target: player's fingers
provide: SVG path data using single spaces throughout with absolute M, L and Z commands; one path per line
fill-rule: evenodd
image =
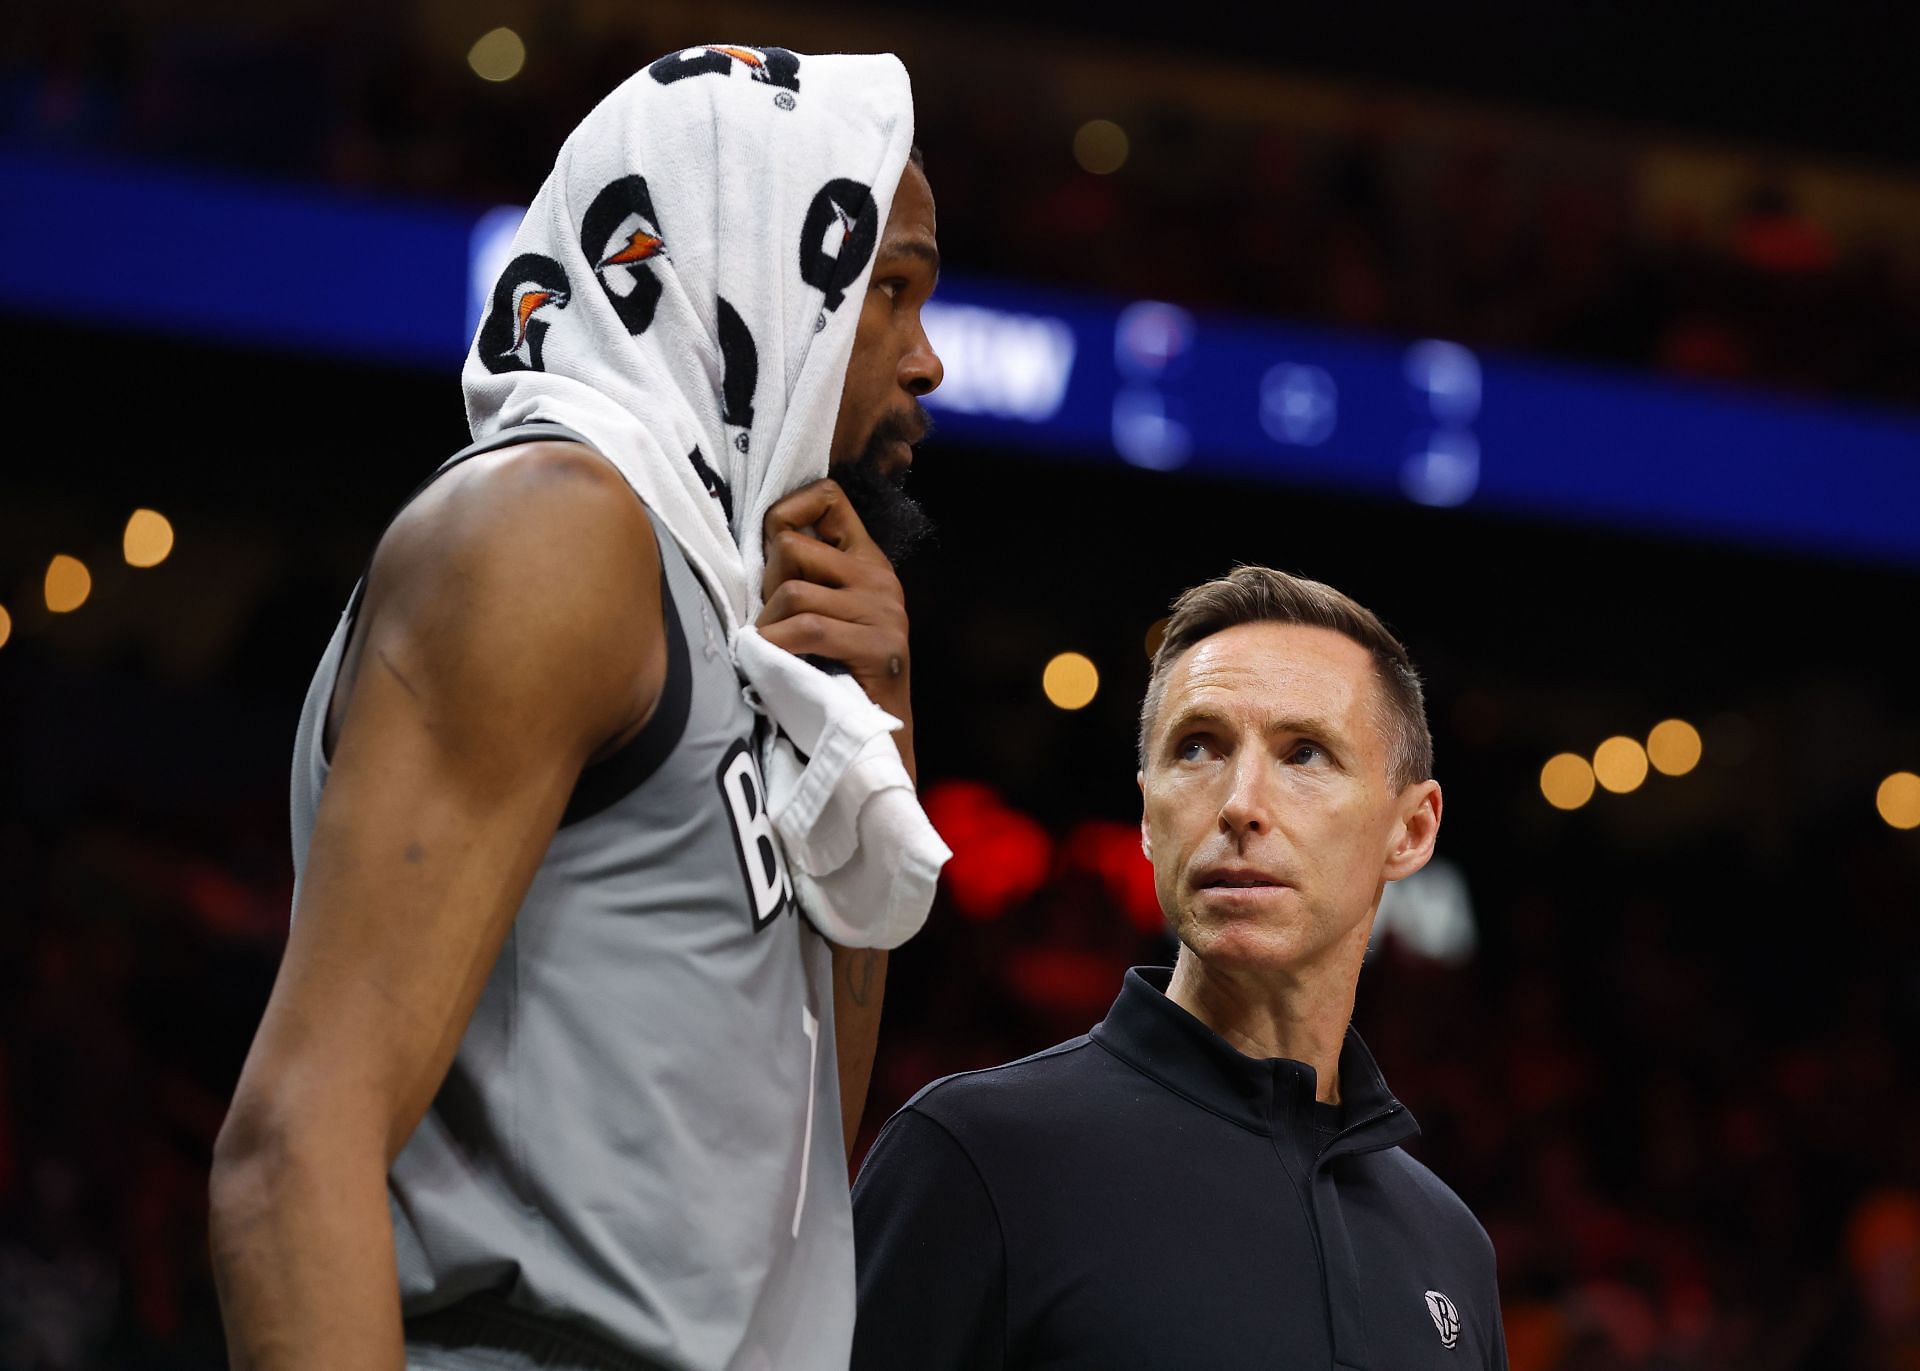
M 796 655 L 822 656 L 845 664 L 858 675 L 862 664 L 875 657 L 872 641 L 876 631 L 867 626 L 848 622 L 809 611 L 771 624 L 761 630 L 766 640 Z
M 837 505 L 845 505 L 846 498 L 838 483 L 829 478 L 823 478 L 784 496 L 769 509 L 763 524 L 763 536 L 770 542 L 782 531 L 816 530 L 819 523 Z
M 769 542 L 780 532 L 786 530 L 804 531 L 810 529 L 818 539 L 846 551 L 861 555 L 881 555 L 841 487 L 832 478 L 823 478 L 786 495 L 770 508 L 763 524 L 763 535 Z
M 808 580 L 790 579 L 781 583 L 767 600 L 756 622 L 763 630 L 772 624 L 804 614 L 812 613 L 845 622 L 890 627 L 881 623 L 887 606 L 872 596 L 853 591 L 825 586 Z
M 831 501 L 814 522 L 815 531 L 821 539 L 863 560 L 886 560 L 865 528 L 863 521 L 843 492 L 840 498 Z
M 770 598 L 782 583 L 792 580 L 803 580 L 830 587 L 841 587 L 861 580 L 863 568 L 850 554 L 804 533 L 793 530 L 782 530 L 769 541 L 762 589 L 763 597 Z

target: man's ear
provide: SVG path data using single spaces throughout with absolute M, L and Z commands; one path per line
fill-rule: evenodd
M 1143 854 L 1151 865 L 1152 859 L 1150 834 L 1143 804 L 1143 810 L 1140 823 L 1141 847 Z M 1142 792 L 1144 799 L 1144 772 L 1136 772 L 1136 781 Z
M 1442 793 L 1438 781 L 1428 780 L 1407 787 L 1398 799 L 1398 818 L 1387 855 L 1383 877 L 1389 881 L 1401 880 L 1424 868 L 1434 853 L 1443 810 Z

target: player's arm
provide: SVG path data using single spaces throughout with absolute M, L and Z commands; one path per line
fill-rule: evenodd
M 764 608 L 756 625 L 769 641 L 799 655 L 819 655 L 843 663 L 874 702 L 905 725 L 893 735 L 909 777 L 917 779 L 913 741 L 907 613 L 899 580 L 835 481 L 821 480 L 788 495 L 771 508 L 765 520 L 766 570 L 763 579 Z M 882 1013 L 887 963 L 885 950 L 833 947 L 835 1033 L 846 1145 L 850 1154 L 857 1137 L 868 1088 Z
M 233 1366 L 401 1368 L 402 1337 L 386 1172 L 437 1091 L 582 766 L 638 730 L 657 700 L 666 671 L 657 546 L 646 513 L 611 466 L 575 444 L 535 444 L 475 459 L 441 479 L 394 522 L 375 559 L 357 632 L 360 643 L 283 962 L 216 1147 L 211 1186 L 211 1249 Z

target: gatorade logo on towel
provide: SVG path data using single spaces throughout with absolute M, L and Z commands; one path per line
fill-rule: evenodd
M 644 333 L 652 321 L 664 288 L 655 264 L 667 261 L 666 247 L 644 176 L 633 174 L 616 179 L 598 192 L 582 219 L 580 247 L 606 294 L 613 309 L 631 336 Z
M 571 297 L 571 286 L 560 264 L 541 254 L 527 253 L 515 257 L 503 272 L 493 291 L 488 312 L 477 339 L 478 356 L 490 372 L 499 373 L 542 369 L 542 342 L 550 326 L 542 313 L 566 309 Z
M 879 227 L 877 209 L 869 186 L 850 179 L 838 178 L 828 181 L 814 196 L 804 221 L 800 240 L 800 271 L 803 281 L 824 292 L 827 311 L 837 310 L 848 287 L 855 283 L 870 259 L 876 245 Z
M 663 86 L 691 77 L 709 74 L 726 77 L 738 67 L 754 80 L 796 94 L 800 91 L 798 55 L 778 47 L 758 49 L 723 45 L 707 45 L 688 49 L 657 59 L 648 69 L 651 76 Z

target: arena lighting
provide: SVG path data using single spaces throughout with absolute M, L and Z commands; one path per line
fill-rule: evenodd
M 47 608 L 54 613 L 67 613 L 76 610 L 86 602 L 91 590 L 91 576 L 85 565 L 79 559 L 61 553 L 51 560 L 44 580 L 44 595 Z
M 1164 640 L 1171 617 L 1162 617 L 1149 626 L 1144 639 L 1145 652 L 1150 661 L 1156 656 Z
M 1437 507 L 1453 507 L 1467 502 L 1478 489 L 1480 477 L 1480 444 L 1471 427 L 1481 411 L 1482 373 L 1477 355 L 1459 344 L 1443 339 L 1425 339 L 1410 345 L 1403 358 L 1403 373 L 1417 409 L 1424 410 L 1432 427 L 1418 437 L 1400 472 L 1403 492 L 1415 502 Z
M 1882 781 L 1876 793 L 1876 807 L 1882 819 L 1893 828 L 1904 830 L 1920 828 L 1920 775 L 1903 771 L 1891 774 Z
M 1118 170 L 1126 161 L 1131 147 L 1124 128 L 1110 120 L 1098 118 L 1086 122 L 1076 132 L 1073 142 L 1074 157 L 1083 170 L 1096 175 L 1108 175 Z
M 11 619 L 4 606 L 0 606 L 0 648 L 9 640 L 11 633 Z
M 1542 769 L 1539 782 L 1542 793 L 1550 804 L 1561 810 L 1578 810 L 1591 799 L 1595 788 L 1595 776 L 1592 768 L 1585 758 L 1573 753 L 1561 753 L 1550 759 Z
M 1047 881 L 1054 864 L 1054 845 L 1047 831 L 1031 817 L 1008 806 L 992 787 L 977 781 L 951 780 L 934 783 L 923 795 L 924 810 L 954 855 L 941 872 L 941 881 L 963 918 L 992 921 L 1028 898 Z
M 1600 786 L 1614 793 L 1629 793 L 1643 784 L 1648 773 L 1648 756 L 1638 741 L 1629 737 L 1616 736 L 1606 739 L 1596 750 L 1592 762 L 1594 776 Z
M 944 365 L 945 379 L 940 388 L 925 397 L 929 409 L 1032 424 L 1052 422 L 1066 398 L 1077 350 L 1074 328 L 1060 318 L 947 302 L 929 302 L 921 312 L 926 333 Z M 482 291 L 491 289 L 492 277 L 476 283 Z
M 123 535 L 123 554 L 128 565 L 138 568 L 150 568 L 158 565 L 170 555 L 174 544 L 174 531 L 169 521 L 162 515 L 150 509 L 140 508 L 130 516 Z
M 1081 871 L 1097 876 L 1114 907 L 1140 932 L 1153 934 L 1165 930 L 1165 920 L 1156 890 L 1154 869 L 1143 853 L 1139 824 L 1093 819 L 1080 822 L 1063 842 L 1061 867 Z
M 1043 673 L 1043 689 L 1049 701 L 1062 710 L 1075 711 L 1089 704 L 1098 692 L 1099 674 L 1093 662 L 1083 654 L 1071 651 L 1058 654 L 1047 663 Z
M 1110 459 L 1224 479 L 1325 487 L 1385 499 L 1460 500 L 1489 513 L 1666 531 L 1667 535 L 1920 565 L 1919 419 L 1882 410 L 1730 392 L 1669 377 L 1634 376 L 1506 355 L 1471 356 L 1410 341 L 1383 340 L 1224 314 L 1197 315 L 1193 331 L 1161 329 L 1159 356 L 1147 355 L 1132 302 L 946 273 L 936 302 L 964 308 L 964 359 L 936 337 L 948 379 L 926 402 L 965 397 L 972 408 L 945 407 L 943 432 L 967 444 L 1009 444 L 1035 460 Z M 430 368 L 440 375 L 464 359 L 522 213 L 350 196 L 0 149 L 0 182 L 34 214 L 0 215 L 0 292 L 15 313 Z M 125 206 L 141 206 L 140 259 L 167 269 L 101 272 L 98 263 L 126 260 Z M 367 307 L 367 263 L 380 264 L 379 309 Z M 1733 757 L 1714 726 L 1716 761 Z
M 474 43 L 467 56 L 469 66 L 482 79 L 496 83 L 509 81 L 521 72 L 526 58 L 525 44 L 512 28 L 502 26 L 489 31 Z
M 1668 719 L 1656 725 L 1648 735 L 1646 746 L 1648 757 L 1654 769 L 1667 776 L 1682 776 L 1692 771 L 1700 761 L 1703 749 L 1700 733 L 1692 724 L 1679 719 Z
M 1463 870 L 1446 859 L 1437 857 L 1412 876 L 1388 884 L 1383 891 L 1369 943 L 1368 956 L 1372 956 L 1387 935 L 1391 935 L 1409 949 L 1425 958 L 1454 967 L 1470 961 L 1477 947 L 1477 921 Z

